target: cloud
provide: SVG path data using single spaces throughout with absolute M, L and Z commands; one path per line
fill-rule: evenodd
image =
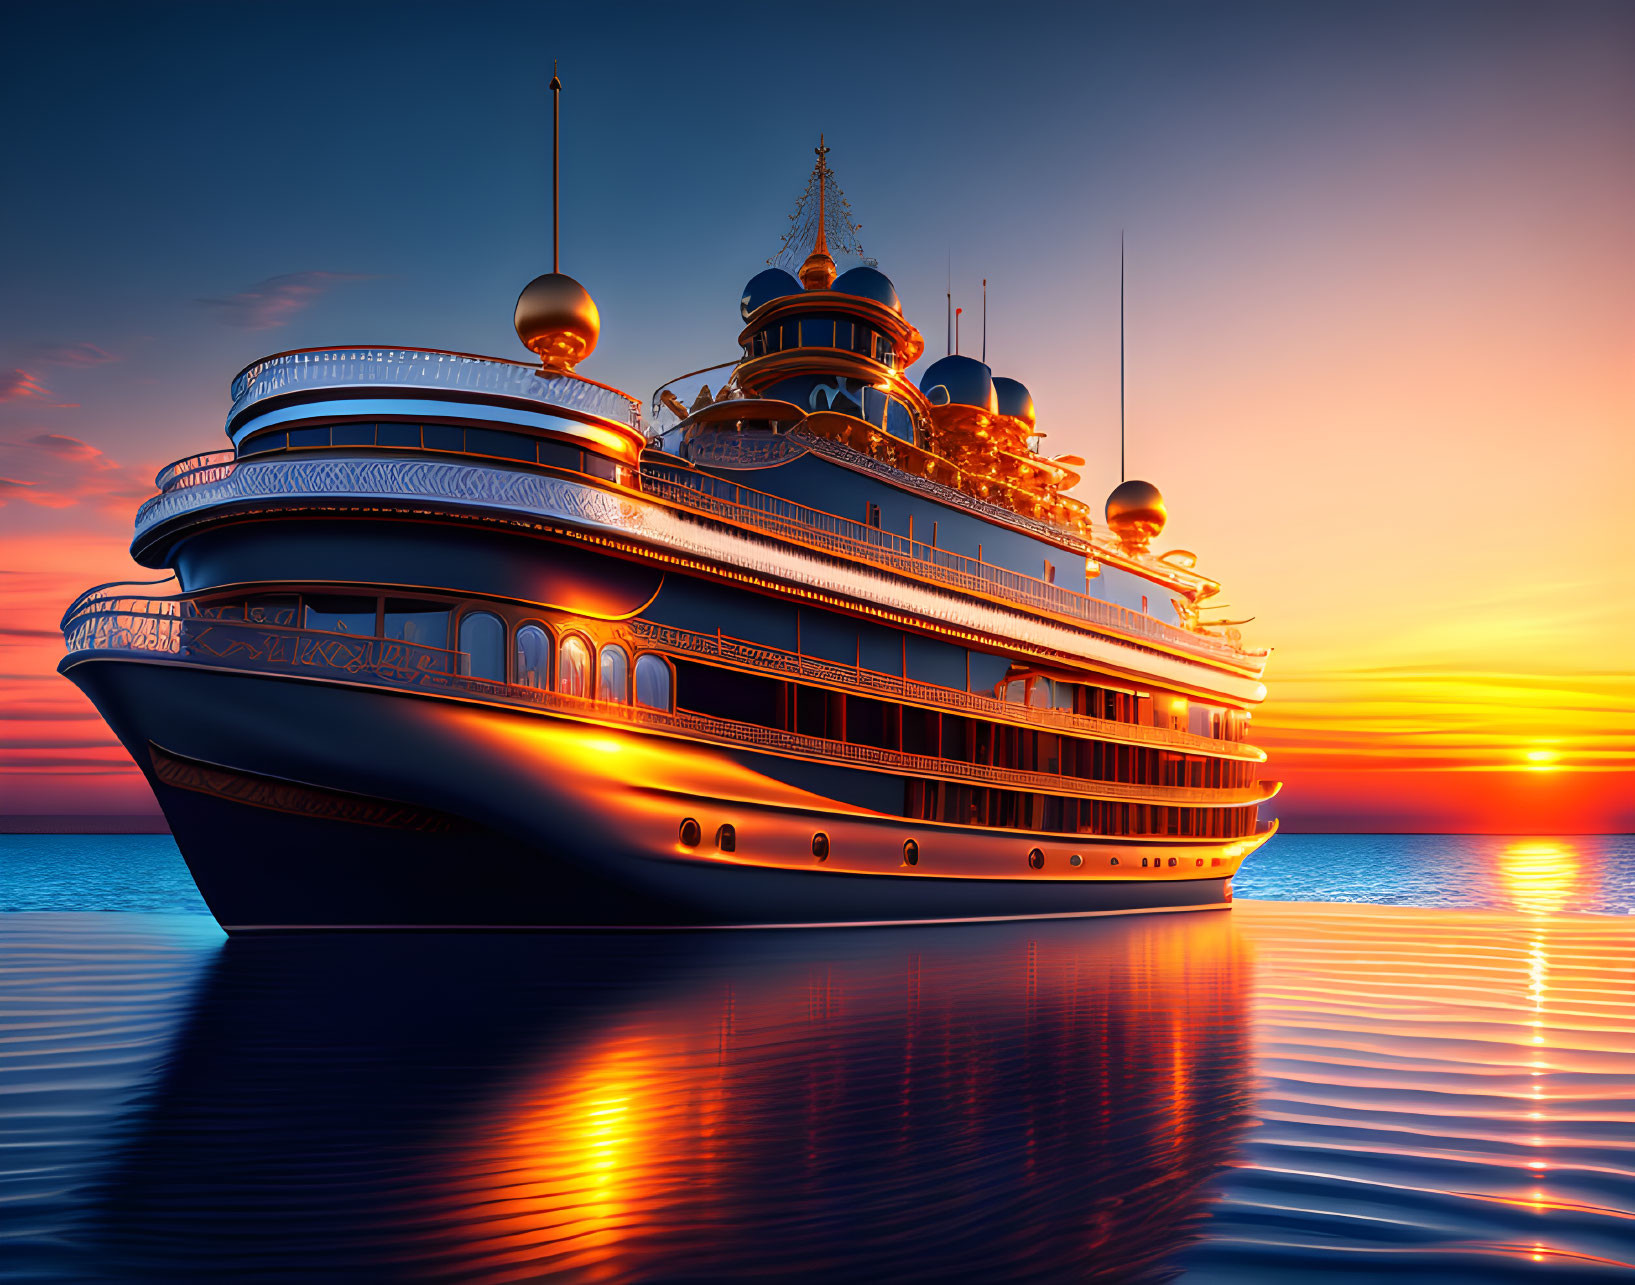
M 87 342 L 56 344 L 36 344 L 32 350 L 33 357 L 42 364 L 78 368 L 91 367 L 119 361 L 119 357 L 109 353 L 97 346 Z
M 27 401 L 54 408 L 76 408 L 76 403 L 59 403 L 51 400 L 53 393 L 33 375 L 21 369 L 15 369 L 0 375 L 0 402 Z
M 98 446 L 65 434 L 42 433 L 20 442 L 0 442 L 0 507 L 12 500 L 21 500 L 38 507 L 59 509 L 88 504 L 128 516 L 131 506 L 154 492 L 148 474 L 125 466 L 107 456 Z
M 252 330 L 262 330 L 280 327 L 337 284 L 372 279 L 366 274 L 306 271 L 269 278 L 248 289 L 224 298 L 206 298 L 196 301 L 213 310 L 224 324 Z

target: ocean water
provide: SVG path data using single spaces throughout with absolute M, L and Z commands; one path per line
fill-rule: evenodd
M 749 934 L 326 936 L 227 940 L 210 920 L 165 837 L 0 837 L 0 1280 L 562 1280 L 591 1282 L 806 1280 L 1562 1281 L 1623 1279 L 1635 1270 L 1635 847 L 1631 840 L 1279 836 L 1239 879 L 1233 912 L 986 926 Z

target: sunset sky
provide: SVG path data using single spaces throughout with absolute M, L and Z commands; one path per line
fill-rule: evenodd
M 126 557 L 132 514 L 165 461 L 221 445 L 229 378 L 257 355 L 322 344 L 401 344 L 524 357 L 510 325 L 516 291 L 549 263 L 548 77 L 557 58 L 564 83 L 563 262 L 601 304 L 602 344 L 582 372 L 643 397 L 671 375 L 734 357 L 739 288 L 777 248 L 822 130 L 868 248 L 940 356 L 946 274 L 971 319 L 989 278 L 989 362 L 1033 389 L 1049 448 L 1091 461 L 1079 495 L 1099 507 L 1118 470 L 1118 243 L 1127 237 L 1129 470 L 1165 491 L 1172 521 L 1159 546 L 1194 549 L 1253 640 L 1276 648 L 1254 734 L 1287 787 L 1273 809 L 1290 828 L 1547 833 L 1635 829 L 1635 12 L 1629 3 L 1026 6 L 860 5 L 574 7 L 394 4 L 37 6 L 8 18 L 6 276 L 0 352 L 0 812 L 151 812 L 148 789 L 84 698 L 55 672 L 62 607 L 98 581 L 156 578 Z

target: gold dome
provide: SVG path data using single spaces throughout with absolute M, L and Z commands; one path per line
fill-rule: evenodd
M 803 263 L 799 272 L 799 277 L 805 290 L 828 290 L 838 276 L 834 259 L 819 245 Z
M 565 274 L 549 273 L 535 278 L 522 290 L 516 305 L 514 319 L 516 331 L 524 346 L 538 355 L 546 368 L 568 373 L 594 350 L 599 336 L 600 318 L 598 306 L 581 284 Z
M 1105 510 L 1108 523 L 1123 544 L 1132 551 L 1145 551 L 1151 540 L 1161 533 L 1167 521 L 1167 511 L 1161 492 L 1149 482 L 1130 480 L 1119 485 L 1109 496 Z

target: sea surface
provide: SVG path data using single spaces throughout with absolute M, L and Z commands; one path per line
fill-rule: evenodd
M 1233 911 L 986 926 L 719 934 L 349 935 L 227 940 L 207 914 L 166 836 L 0 836 L 0 1280 L 272 1280 L 864 1281 L 1612 1281 L 1635 1272 L 1635 839 L 1279 835 L 1238 878 Z

